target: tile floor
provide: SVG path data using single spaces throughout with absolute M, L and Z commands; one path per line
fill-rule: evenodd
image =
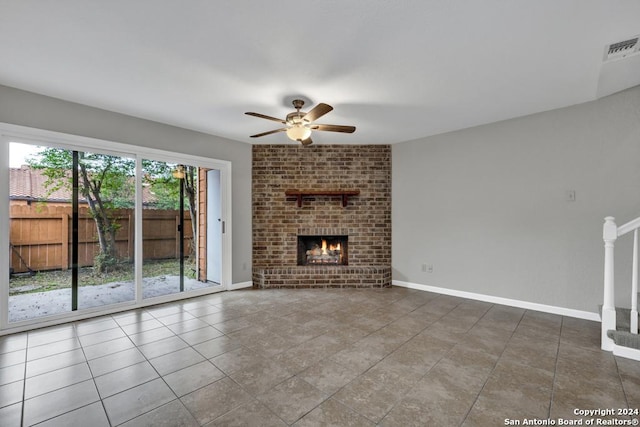
M 640 408 L 640 362 L 615 357 L 599 350 L 599 323 L 395 287 L 381 290 L 246 290 L 221 293 L 8 336 L 0 337 L 0 426 L 28 426 L 312 426 L 325 425 L 348 426 L 496 426 L 526 419 L 621 419 L 631 421 L 630 416 L 576 416 L 573 411 L 612 408 Z

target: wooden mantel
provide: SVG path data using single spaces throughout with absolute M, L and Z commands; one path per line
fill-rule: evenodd
M 285 191 L 285 196 L 293 196 L 297 197 L 297 206 L 300 207 L 302 206 L 302 198 L 309 196 L 341 196 L 342 201 L 342 205 L 344 208 L 348 204 L 348 200 L 349 196 L 355 196 L 360 194 L 360 190 L 348 189 L 350 190 L 304 190 L 290 189 Z

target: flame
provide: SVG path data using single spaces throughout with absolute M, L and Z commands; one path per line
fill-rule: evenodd
M 322 239 L 322 254 L 327 254 L 327 243 L 325 239 Z

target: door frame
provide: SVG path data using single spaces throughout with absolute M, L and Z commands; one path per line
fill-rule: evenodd
M 9 142 L 27 143 L 83 151 L 89 150 L 100 153 L 130 156 L 136 160 L 136 177 L 142 177 L 142 158 L 175 163 L 183 163 L 206 168 L 220 170 L 221 201 L 222 205 L 221 215 L 226 226 L 222 238 L 222 270 L 220 286 L 211 287 L 142 300 L 142 264 L 143 260 L 142 217 L 142 180 L 136 178 L 135 211 L 135 240 L 134 244 L 136 297 L 134 301 L 121 303 L 17 322 L 9 323 L 9 274 L 0 274 L 0 335 L 113 313 L 126 310 L 213 293 L 228 289 L 232 283 L 232 231 L 231 162 L 227 161 L 98 139 L 3 123 L 0 123 L 0 200 L 9 201 Z M 9 203 L 0 203 L 0 247 L 9 248 L 9 237 L 10 210 Z M 0 271 L 8 271 L 10 259 L 8 250 L 0 250 L 0 266 L 4 266 Z

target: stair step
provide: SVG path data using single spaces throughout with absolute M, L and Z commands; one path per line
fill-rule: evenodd
M 606 335 L 614 341 L 616 345 L 627 347 L 640 350 L 640 335 L 636 334 L 632 334 L 627 331 L 619 331 L 609 330 Z
M 625 331 L 629 332 L 630 328 L 630 320 L 631 310 L 626 308 L 622 308 L 616 307 L 616 331 Z M 639 317 L 640 320 L 640 314 Z

